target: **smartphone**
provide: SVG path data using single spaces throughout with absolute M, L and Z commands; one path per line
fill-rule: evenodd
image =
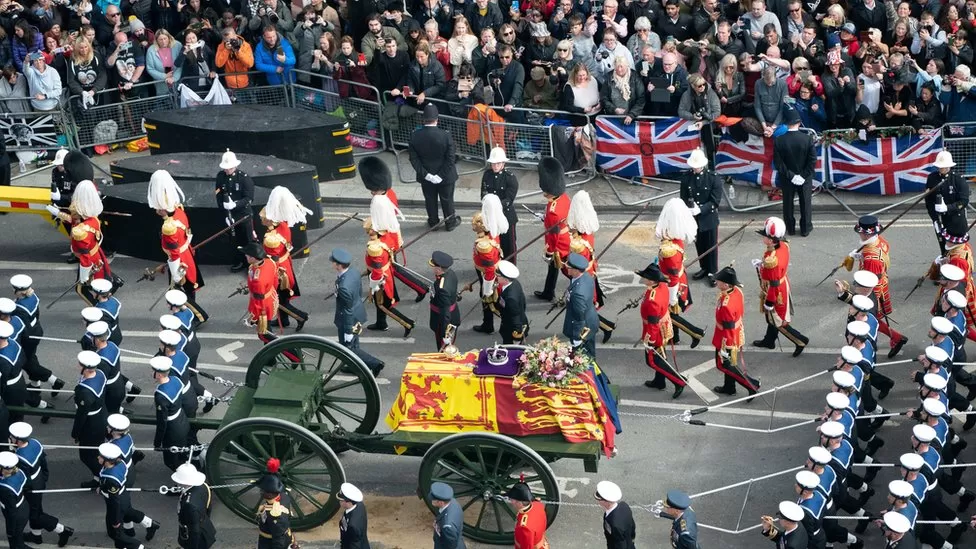
M 511 9 L 517 12 L 520 8 L 520 3 L 518 0 L 514 0 L 511 5 Z
M 366 58 L 364 53 L 359 53 L 358 55 L 358 59 L 359 63 L 364 63 L 366 62 Z
M 409 86 L 405 86 L 407 85 L 403 86 L 402 92 L 404 96 L 409 96 L 411 95 Z

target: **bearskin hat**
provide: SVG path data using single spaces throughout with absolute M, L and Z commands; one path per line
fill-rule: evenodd
M 390 189 L 392 185 L 392 177 L 388 166 L 381 160 L 374 156 L 368 156 L 360 160 L 358 167 L 359 172 L 365 186 L 370 191 L 385 191 Z
M 556 197 L 565 193 L 564 168 L 558 159 L 551 157 L 543 157 L 538 165 L 539 185 L 540 189 L 545 193 Z

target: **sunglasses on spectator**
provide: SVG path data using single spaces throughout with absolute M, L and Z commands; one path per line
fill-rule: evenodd
M 705 84 L 700 84 L 695 86 L 697 90 L 698 89 L 704 89 L 708 86 Z
M 557 50 L 560 52 L 569 52 L 569 49 L 565 49 L 561 48 Z
M 121 14 L 119 13 L 110 13 L 112 14 L 108 14 L 107 17 L 117 17 Z
M 789 9 L 790 13 L 797 13 L 801 11 L 800 7 L 795 9 Z
M 512 35 L 515 33 L 512 31 L 506 31 L 502 33 L 503 36 L 507 36 Z
M 512 59 L 512 56 L 510 55 L 506 56 L 499 56 L 500 59 Z

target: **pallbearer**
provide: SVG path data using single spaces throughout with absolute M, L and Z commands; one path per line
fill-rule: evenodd
M 595 290 L 593 299 L 597 310 L 601 309 L 604 304 L 604 294 L 597 275 L 598 268 L 595 249 L 595 233 L 599 230 L 600 224 L 589 195 L 586 191 L 579 191 L 573 196 L 567 218 L 567 224 L 570 229 L 570 252 L 580 254 L 590 263 L 586 270 L 593 278 Z M 616 327 L 615 322 L 609 320 L 599 314 L 599 328 L 603 333 L 602 343 L 607 343 Z M 564 274 L 568 274 L 564 265 L 563 269 Z
M 274 261 L 269 259 L 262 245 L 252 241 L 242 249 L 247 262 L 249 264 L 246 284 L 249 292 L 248 317 L 245 322 L 249 326 L 255 327 L 258 336 L 265 344 L 276 338 L 270 330 L 270 323 L 277 318 L 278 310 L 278 275 L 277 266 Z
M 763 238 L 763 242 L 766 248 L 762 259 L 753 259 L 753 265 L 759 275 L 761 306 L 760 312 L 765 315 L 767 326 L 766 333 L 762 339 L 754 341 L 753 345 L 774 350 L 779 332 L 784 335 L 796 346 L 792 356 L 799 356 L 809 341 L 804 335 L 790 325 L 793 309 L 788 272 L 790 257 L 789 245 L 783 238 L 786 232 L 786 226 L 781 218 L 771 217 L 765 221 L 763 230 L 756 230 Z
M 291 230 L 292 225 L 306 224 L 306 216 L 312 212 L 303 206 L 287 188 L 277 185 L 271 192 L 266 207 L 260 211 L 262 222 L 267 229 L 262 243 L 268 256 L 277 264 L 279 273 L 278 297 L 279 317 L 282 328 L 290 325 L 289 317 L 297 321 L 296 332 L 300 332 L 310 316 L 292 304 L 290 300 L 301 295 L 295 275 L 291 253 L 293 249 Z
M 685 257 L 685 246 L 695 242 L 697 230 L 697 224 L 691 211 L 680 198 L 674 198 L 666 202 L 656 224 L 656 235 L 661 242 L 658 254 L 658 263 L 663 274 L 668 277 L 669 306 L 673 325 L 693 338 L 689 346 L 695 349 L 704 336 L 704 331 L 683 318 L 681 314 L 689 310 L 693 302 L 684 265 Z M 679 343 L 679 336 L 675 332 L 673 342 Z
M 480 284 L 480 294 L 482 301 L 483 320 L 481 325 L 472 327 L 474 331 L 489 334 L 494 333 L 494 320 L 491 305 L 498 297 L 495 291 L 496 279 L 496 265 L 502 257 L 500 238 L 509 228 L 508 221 L 505 216 L 499 199 L 496 195 L 488 194 L 482 200 L 482 209 L 472 217 L 471 226 L 476 235 L 473 252 L 473 260 Z
M 371 230 L 376 232 L 379 238 L 391 251 L 391 261 L 396 261 L 396 256 L 403 246 L 403 241 L 400 224 L 398 218 L 400 214 L 399 210 L 386 195 L 376 195 L 371 199 L 370 210 Z M 407 286 L 417 294 L 416 302 L 422 301 L 427 295 L 429 289 L 425 283 L 406 269 L 399 268 L 394 265 L 393 274 L 399 281 Z M 405 267 L 405 255 L 403 259 Z
M 666 380 L 670 380 L 675 386 L 673 398 L 680 396 L 687 382 L 666 359 L 666 344 L 673 336 L 673 328 L 668 306 L 669 292 L 667 284 L 669 278 L 662 273 L 657 264 L 651 263 L 641 271 L 636 272 L 646 287 L 640 309 L 642 325 L 642 341 L 644 345 L 646 364 L 655 371 L 655 379 L 644 382 L 647 387 L 662 390 L 666 388 Z
M 373 230 L 370 217 L 363 223 L 369 237 L 366 248 L 365 264 L 368 272 L 370 292 L 370 297 L 376 306 L 376 320 L 365 328 L 371 330 L 384 331 L 388 330 L 387 317 L 390 317 L 404 328 L 404 338 L 408 337 L 415 325 L 415 321 L 399 311 L 395 305 L 400 301 L 396 285 L 393 262 L 394 252 L 380 237 L 379 233 Z

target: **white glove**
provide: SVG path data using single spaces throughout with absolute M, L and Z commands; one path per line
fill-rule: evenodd
M 764 305 L 763 306 L 766 311 L 770 312 L 774 311 L 774 306 L 768 305 L 764 303 Z
M 543 221 L 544 223 L 545 216 L 542 214 L 537 212 L 533 212 L 533 214 L 539 221 Z
M 236 208 L 236 202 L 232 200 L 228 200 L 223 203 L 223 207 L 224 209 L 230 211 Z
M 857 251 L 858 250 L 854 250 L 849 253 L 849 257 L 857 261 L 861 261 L 863 258 L 863 254 Z
M 694 216 L 698 216 L 701 212 L 701 210 L 698 204 L 696 203 L 691 209 L 690 207 L 691 214 Z
M 59 190 L 53 190 L 50 195 L 52 203 L 53 202 L 58 201 L 61 199 L 61 195 Z
M 719 357 L 723 359 L 729 359 L 731 355 L 730 354 L 727 350 L 723 349 L 724 350 L 719 351 Z
M 940 266 L 946 263 L 947 259 L 946 257 L 942 256 L 937 256 L 934 261 L 935 264 Z
M 858 139 L 862 141 L 866 141 L 867 139 L 866 129 L 861 129 L 859 130 L 858 131 Z
M 934 205 L 934 210 L 938 213 L 943 213 L 947 212 L 947 207 L 945 203 L 943 202 L 939 202 Z
M 794 175 L 791 180 L 792 183 L 796 186 L 801 186 L 805 183 L 805 179 L 802 176 L 798 175 Z
M 482 297 L 487 297 L 493 294 L 495 281 L 491 280 L 489 281 L 484 281 L 481 288 L 481 293 Z
M 582 340 L 572 340 L 571 343 L 572 347 L 578 347 L 582 344 Z
M 225 217 L 225 224 L 229 227 L 233 225 L 233 223 L 231 219 L 227 217 Z
M 381 290 L 383 286 L 383 281 L 382 279 L 378 281 L 372 281 L 371 279 L 370 286 L 370 292 L 375 294 Z
M 447 346 L 445 345 L 450 345 L 452 342 L 450 338 L 443 338 L 442 341 L 442 345 Z
M 86 267 L 79 265 L 78 280 L 83 283 L 87 284 L 91 275 L 92 267 Z
M 343 335 L 343 341 L 346 343 L 350 343 L 352 342 L 354 338 L 354 334 L 350 333 L 348 333 Z
M 549 263 L 551 262 L 553 258 L 553 254 L 551 253 L 545 252 L 543 256 L 544 262 Z
M 668 288 L 669 290 L 669 305 L 674 306 L 678 304 L 678 286 L 676 285 Z
M 57 217 L 59 216 L 60 210 L 56 207 L 52 205 L 46 205 L 45 208 L 52 216 Z
M 183 277 L 183 273 L 181 269 L 182 263 L 178 260 L 171 261 L 166 261 L 169 269 L 172 284 L 178 284 Z
M 758 268 L 762 263 L 762 260 L 754 258 L 755 259 L 752 259 L 751 263 L 754 268 Z

